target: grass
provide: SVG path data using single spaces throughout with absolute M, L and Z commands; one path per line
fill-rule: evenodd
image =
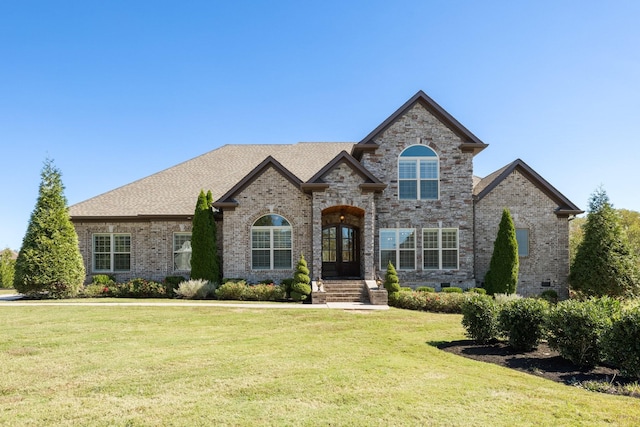
M 330 310 L 281 310 L 223 307 L 53 306 L 41 305 L 12 306 L 8 303 L 0 305 L 0 321 L 3 339 L 0 343 L 0 425 L 184 426 L 211 425 L 351 425 L 355 426 L 422 425 L 472 426 L 497 425 L 638 425 L 640 421 L 640 399 L 595 393 L 492 365 L 487 365 L 440 351 L 433 343 L 464 338 L 459 316 L 397 310 L 361 312 Z

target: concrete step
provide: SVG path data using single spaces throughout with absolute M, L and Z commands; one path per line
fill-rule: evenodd
M 326 298 L 327 302 L 368 302 L 368 298 L 366 292 L 364 280 L 324 280 L 323 284 L 326 294 Z

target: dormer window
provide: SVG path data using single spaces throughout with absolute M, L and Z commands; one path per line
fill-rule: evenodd
M 437 200 L 439 197 L 439 160 L 437 154 L 429 147 L 422 145 L 414 145 L 407 148 L 400 154 L 398 164 L 398 171 L 399 199 L 404 200 Z

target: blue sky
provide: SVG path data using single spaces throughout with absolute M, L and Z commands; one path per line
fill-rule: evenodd
M 640 2 L 636 1 L 331 1 L 21 1 L 0 1 L 0 126 L 1 168 L 0 247 L 19 248 L 36 201 L 43 162 L 48 155 L 61 170 L 68 204 L 74 204 L 227 144 L 260 143 L 293 143 L 301 141 L 359 141 L 419 90 L 423 90 L 490 147 L 475 157 L 475 175 L 484 176 L 520 157 L 581 208 L 586 209 L 589 195 L 602 184 L 615 207 L 640 211 L 637 184 L 640 180 L 638 127 L 640 120 Z

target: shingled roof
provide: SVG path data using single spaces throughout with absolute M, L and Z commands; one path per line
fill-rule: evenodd
M 303 182 L 312 177 L 343 150 L 350 151 L 355 143 L 336 142 L 332 143 L 323 142 L 313 143 L 304 142 L 290 145 L 226 145 L 190 160 L 90 199 L 70 206 L 71 219 L 77 220 L 108 217 L 127 218 L 134 218 L 160 216 L 188 216 L 193 214 L 198 193 L 202 190 L 212 190 L 213 200 L 218 200 L 270 156 Z

